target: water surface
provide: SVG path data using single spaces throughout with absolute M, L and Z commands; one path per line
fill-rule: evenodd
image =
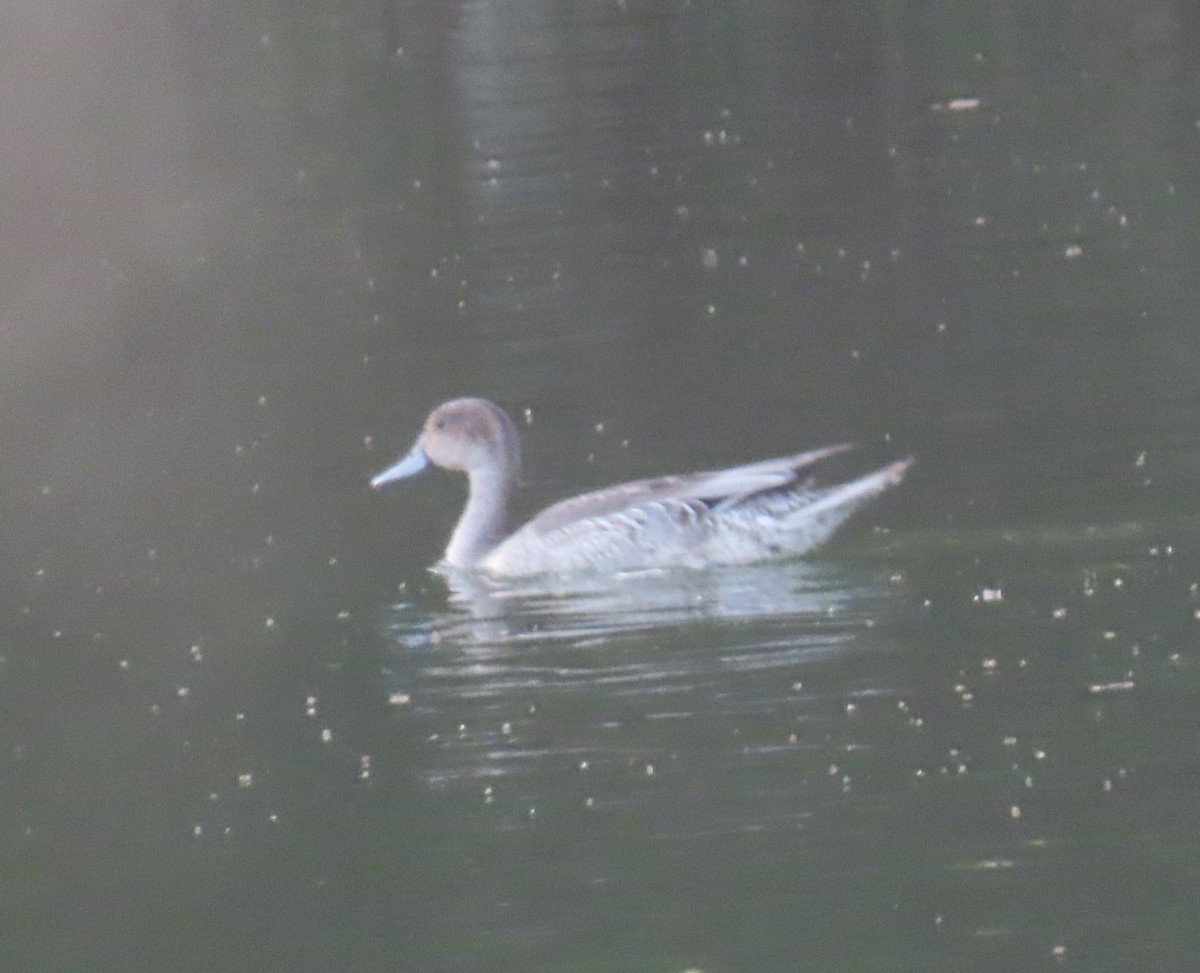
M 1200 570 L 1197 427 L 1198 21 L 1189 4 L 365 3 L 281 9 L 211 2 L 152 7 L 136 0 L 115 6 L 13 5 L 3 17 L 3 220 L 0 709 L 1 965 L 16 970 L 1182 970 L 1200 963 L 1196 921 Z M 635 476 L 710 468 L 852 439 L 864 464 L 915 453 L 913 474 L 814 559 L 796 564 L 507 586 L 430 575 L 462 500 L 462 484 L 441 476 L 372 494 L 366 479 L 409 445 L 430 406 L 461 393 L 493 397 L 520 420 L 528 463 L 521 515 L 566 495 Z

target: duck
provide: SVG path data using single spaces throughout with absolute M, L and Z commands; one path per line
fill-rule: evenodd
M 374 489 L 435 467 L 467 474 L 469 498 L 448 542 L 440 567 L 501 577 L 722 566 L 800 557 L 822 544 L 865 503 L 901 481 L 914 461 L 909 456 L 851 481 L 819 487 L 801 475 L 828 458 L 855 448 L 845 443 L 719 470 L 637 480 L 578 495 L 555 503 L 510 533 L 507 509 L 520 484 L 521 456 L 518 430 L 506 411 L 484 398 L 458 398 L 441 404 L 430 413 L 410 451 L 369 480 Z

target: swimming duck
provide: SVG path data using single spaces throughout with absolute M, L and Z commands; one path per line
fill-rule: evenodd
M 737 564 L 798 556 L 821 544 L 866 501 L 901 481 L 913 459 L 902 459 L 856 480 L 820 489 L 798 479 L 801 471 L 853 447 L 843 444 L 721 470 L 639 480 L 580 495 L 552 505 L 513 533 L 507 533 L 506 508 L 518 485 L 521 463 L 517 429 L 506 413 L 489 400 L 463 397 L 438 406 L 428 417 L 414 445 L 404 457 L 369 481 L 373 488 L 422 472 L 432 465 L 468 474 L 469 499 L 447 546 L 443 562 L 451 568 L 480 570 L 496 576 Z

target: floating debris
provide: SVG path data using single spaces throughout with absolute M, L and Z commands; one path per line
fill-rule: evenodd
M 960 112 L 977 110 L 981 104 L 981 99 L 974 97 L 960 97 L 951 99 L 944 103 L 935 103 L 930 106 L 930 110 L 936 112 Z
M 1119 691 L 1128 691 L 1135 688 L 1135 682 L 1129 679 L 1100 684 L 1092 684 L 1088 686 L 1088 692 L 1092 694 L 1096 694 Z

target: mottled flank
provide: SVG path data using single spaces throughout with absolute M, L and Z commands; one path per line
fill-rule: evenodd
M 520 455 L 517 431 L 506 413 L 484 399 L 459 399 L 441 405 L 429 416 L 416 443 L 407 455 L 372 480 L 372 487 L 415 474 L 431 465 L 467 473 L 470 485 L 469 499 L 444 556 L 448 565 L 507 576 L 586 571 L 748 563 L 802 555 L 827 540 L 862 504 L 900 481 L 913 461 L 906 458 L 858 479 L 821 489 L 800 480 L 800 473 L 852 447 L 842 444 L 723 470 L 641 480 L 574 497 L 551 506 L 510 535 L 505 537 L 506 507 L 519 481 Z

